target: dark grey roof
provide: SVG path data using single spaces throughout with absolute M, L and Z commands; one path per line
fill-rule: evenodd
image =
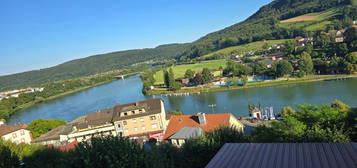
M 357 168 L 357 143 L 240 143 L 232 144 L 226 143 L 219 151 L 205 168 L 213 168 L 217 167 L 222 168 L 300 168 Z
M 185 127 L 181 129 L 180 130 L 170 137 L 167 139 L 186 139 L 196 137 L 201 135 L 205 132 L 199 127 Z

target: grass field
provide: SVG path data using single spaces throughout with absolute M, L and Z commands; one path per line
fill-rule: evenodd
M 175 78 L 179 78 L 184 77 L 184 75 L 187 69 L 190 69 L 196 72 L 200 71 L 204 68 L 214 69 L 218 70 L 221 65 L 224 69 L 226 66 L 226 60 L 212 60 L 210 61 L 205 61 L 200 63 L 181 65 L 179 65 L 171 67 L 173 70 L 175 77 Z M 163 76 L 163 71 L 158 71 L 154 76 L 156 81 L 155 84 L 162 84 L 164 83 Z
M 289 40 L 290 39 L 284 39 L 280 40 L 272 40 L 253 42 L 248 44 L 237 46 L 230 47 L 219 50 L 208 54 L 200 57 L 197 59 L 201 60 L 217 55 L 230 56 L 234 54 L 247 52 L 254 51 L 258 51 L 263 49 L 264 44 L 266 44 L 266 43 L 270 46 L 274 45 L 275 44 L 280 44 L 285 42 Z
M 357 6 L 357 0 L 352 0 L 352 4 L 353 6 Z
M 279 25 L 277 26 L 284 28 L 302 28 L 308 31 L 323 30 L 325 29 L 327 25 L 331 24 L 331 22 L 327 20 L 339 13 L 340 9 L 339 8 L 335 8 L 329 10 L 315 13 L 311 13 L 303 15 L 288 19 L 280 21 Z

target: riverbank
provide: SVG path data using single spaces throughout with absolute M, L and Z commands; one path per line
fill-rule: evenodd
M 153 89 L 148 92 L 148 95 L 179 95 L 196 93 L 213 92 L 217 92 L 231 90 L 243 89 L 250 88 L 264 87 L 280 85 L 284 85 L 301 83 L 314 82 L 320 81 L 331 80 L 338 78 L 357 78 L 357 74 L 353 74 L 355 75 L 328 75 L 310 76 L 302 78 L 287 78 L 276 80 L 267 81 L 263 81 L 248 83 L 248 84 L 244 86 L 240 86 L 218 87 L 208 86 L 192 87 L 184 88 L 180 90 L 176 91 L 167 91 L 166 89 L 158 88 Z
M 41 98 L 31 102 L 26 103 L 15 108 L 13 114 L 14 114 L 19 111 L 24 109 L 29 108 L 37 104 L 45 102 L 59 98 L 61 98 L 61 97 L 76 93 L 77 92 L 92 88 L 98 86 L 117 80 L 118 79 L 113 78 L 112 80 L 104 81 L 105 82 L 100 82 L 90 86 L 87 86 L 79 88 L 56 95 L 46 98 L 45 99 Z

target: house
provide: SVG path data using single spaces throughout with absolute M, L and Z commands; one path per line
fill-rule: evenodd
M 311 37 L 304 38 L 304 37 L 299 36 L 295 38 L 296 42 L 298 47 L 303 47 L 308 44 L 313 44 L 313 38 Z
M 219 168 L 226 167 L 233 168 L 231 167 L 240 168 L 260 168 L 264 167 L 269 168 L 288 168 L 292 167 L 299 168 L 324 168 L 328 167 L 339 168 L 356 168 L 357 158 L 357 143 L 226 143 L 211 160 L 207 165 L 206 168 Z
M 71 125 L 72 125 L 72 131 L 67 136 L 67 142 L 71 142 L 75 141 L 80 142 L 88 140 L 94 137 L 116 136 L 118 134 L 117 133 L 112 122 L 113 116 L 113 109 L 111 108 L 107 108 L 109 109 L 104 109 L 87 115 L 83 118 L 79 119 Z
M 3 121 L 0 121 L 0 137 L 5 140 L 10 141 L 17 144 L 25 143 L 26 144 L 30 144 L 32 140 L 32 135 L 30 131 L 26 129 L 28 125 L 24 124 L 18 124 L 14 126 L 10 126 L 5 124 Z
M 160 141 L 163 137 L 163 134 L 166 128 L 166 114 L 163 102 L 160 98 L 153 99 L 139 102 L 138 102 L 121 105 L 116 105 L 114 108 L 114 114 L 113 121 L 116 131 L 119 136 L 127 136 L 133 139 L 138 139 L 147 140 L 151 138 L 154 138 Z
M 175 81 L 180 83 L 184 85 L 190 84 L 189 83 L 189 79 L 185 78 L 179 78 L 175 80 Z
M 214 84 L 212 85 L 219 86 L 225 86 L 226 85 L 225 78 L 219 78 L 215 79 L 212 83 Z
M 180 145 L 184 144 L 187 139 L 192 138 L 199 136 L 204 135 L 204 130 L 202 128 L 198 127 L 184 127 L 174 134 L 168 138 L 172 143 L 173 144 L 177 146 L 182 146 Z
M 203 134 L 206 132 L 212 131 L 222 126 L 234 126 L 237 130 L 243 131 L 244 125 L 237 120 L 233 115 L 228 113 L 222 114 L 212 114 L 198 113 L 194 115 L 174 115 L 170 117 L 169 123 L 165 132 L 164 139 L 173 144 L 177 146 L 181 146 L 189 138 L 195 137 Z
M 338 30 L 335 35 L 335 42 L 339 43 L 344 42 L 344 34 L 345 30 L 343 28 L 342 30 Z
M 257 119 L 262 119 L 262 114 L 261 110 L 260 110 L 256 108 L 251 111 L 250 112 L 250 117 Z
M 153 138 L 160 140 L 163 138 L 163 133 L 167 126 L 166 117 L 163 101 L 157 98 L 149 100 L 121 105 L 120 103 L 112 108 L 105 109 L 83 116 L 82 116 L 67 124 L 54 129 L 34 140 L 33 142 L 37 144 L 47 145 L 62 146 L 75 141 L 77 142 L 81 142 L 89 140 L 94 137 L 117 136 L 127 136 L 133 139 L 140 139 L 144 141 Z

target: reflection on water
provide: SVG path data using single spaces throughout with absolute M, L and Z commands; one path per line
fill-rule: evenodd
M 187 114 L 200 112 L 213 113 L 232 113 L 237 116 L 248 116 L 248 104 L 261 104 L 267 106 L 273 106 L 275 111 L 279 111 L 284 106 L 293 106 L 297 104 L 307 103 L 312 104 L 325 104 L 337 99 L 345 102 L 353 106 L 357 106 L 357 79 L 349 79 L 351 80 L 340 81 L 318 82 L 286 85 L 265 87 L 234 90 L 219 92 L 205 93 L 182 96 L 156 96 L 164 100 L 166 110 L 174 110 L 179 109 Z M 142 84 L 138 76 L 134 76 L 123 80 L 119 80 L 76 93 L 54 100 L 39 104 L 15 114 L 9 121 L 10 124 L 21 122 L 27 123 L 32 120 L 40 118 L 72 120 L 79 116 L 87 114 L 105 108 L 112 107 L 116 104 L 123 104 L 153 98 L 153 96 L 144 96 L 141 92 Z M 208 105 L 215 105 L 213 108 Z

